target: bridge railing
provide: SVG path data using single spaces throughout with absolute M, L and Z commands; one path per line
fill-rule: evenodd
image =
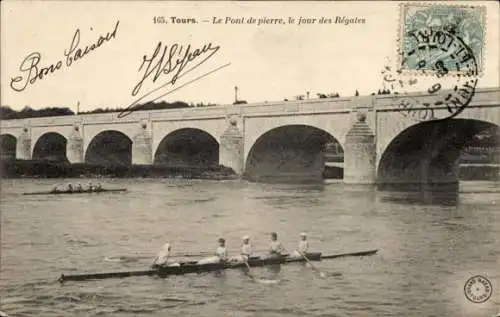
M 377 109 L 393 109 L 400 98 L 414 97 L 422 101 L 436 99 L 433 95 L 426 92 L 418 92 L 406 95 L 382 95 L 351 97 L 345 97 L 299 100 L 254 103 L 250 104 L 225 105 L 206 107 L 197 107 L 140 111 L 134 111 L 122 118 L 118 118 L 119 112 L 87 114 L 70 116 L 44 117 L 8 120 L 1 120 L 0 125 L 3 129 L 24 127 L 25 125 L 38 126 L 71 125 L 77 122 L 88 124 L 135 122 L 142 120 L 162 121 L 169 120 L 181 120 L 211 118 L 221 118 L 231 114 L 239 114 L 245 116 L 274 115 L 282 115 L 288 113 L 331 113 L 347 111 L 356 106 L 371 107 L 372 105 Z M 498 105 L 500 97 L 500 92 L 498 88 L 479 88 L 476 92 L 470 106 L 482 105 L 480 106 Z
M 261 103 L 244 105 L 242 108 L 242 113 L 247 116 L 260 115 L 267 115 L 289 113 L 324 113 L 342 111 L 348 109 L 352 98 L 325 98 L 323 99 L 295 100 L 291 101 Z
M 389 108 L 393 108 L 398 105 L 399 101 L 406 98 L 412 98 L 422 103 L 427 102 L 433 104 L 436 100 L 436 95 L 425 92 L 413 92 L 415 93 L 401 94 L 397 94 L 375 95 L 374 104 L 377 109 Z M 498 105 L 500 98 L 500 92 L 499 88 L 479 88 L 475 90 L 475 94 L 470 103 L 469 106 L 481 106 Z M 444 94 L 444 91 L 441 93 Z

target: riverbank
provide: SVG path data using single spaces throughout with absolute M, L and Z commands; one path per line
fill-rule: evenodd
M 461 165 L 459 171 L 459 180 L 477 180 L 496 181 L 500 181 L 500 166 L 492 164 L 477 164 L 473 165 L 472 164 L 468 165 Z
M 237 179 L 238 177 L 232 169 L 224 166 L 203 167 L 148 165 L 112 166 L 82 163 L 74 164 L 54 162 L 29 160 L 0 160 L 0 178 L 89 178 L 102 177 L 125 178 L 175 178 L 198 179 L 213 179 L 217 180 L 232 179 Z M 500 180 L 500 166 L 496 165 L 481 165 L 471 165 L 461 166 L 459 179 L 464 180 L 481 180 L 496 181 Z M 328 167 L 327 165 L 323 174 L 323 179 L 343 179 L 343 169 L 338 167 Z
M 112 166 L 82 163 L 73 164 L 42 161 L 24 160 L 16 160 L 12 161 L 0 161 L 0 174 L 2 178 L 92 178 L 99 177 L 122 178 L 165 178 L 210 179 L 221 180 L 238 178 L 232 169 L 225 166 L 203 167 L 148 165 Z

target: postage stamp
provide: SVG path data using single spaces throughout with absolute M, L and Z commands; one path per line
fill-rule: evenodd
M 480 76 L 483 71 L 483 58 L 485 46 L 485 7 L 408 3 L 400 4 L 400 23 L 397 60 L 395 67 L 386 66 L 382 71 L 384 86 L 384 90 L 394 94 L 405 95 L 414 90 L 426 91 L 429 95 L 429 101 L 418 101 L 409 96 L 400 99 L 397 104 L 403 110 L 402 114 L 418 121 L 449 119 L 455 117 L 464 110 L 472 99 Z M 436 111 L 443 108 L 447 111 Z
M 406 64 L 406 60 L 421 48 L 425 52 L 418 57 L 417 66 L 409 77 L 399 68 L 394 70 L 389 65 L 382 70 L 384 89 L 395 95 L 406 95 L 415 86 L 429 93 L 429 99 L 425 101 L 417 100 L 409 96 L 401 99 L 396 103 L 403 110 L 402 114 L 418 121 L 450 119 L 460 114 L 468 105 L 474 96 L 478 81 L 478 67 L 477 60 L 472 51 L 457 35 L 442 30 L 434 32 L 439 39 L 436 44 L 418 44 L 426 41 L 422 36 L 422 42 L 417 41 L 415 46 L 403 60 L 402 65 Z M 452 54 L 443 55 L 436 57 L 435 51 L 444 51 L 447 43 L 454 43 L 455 47 Z M 440 108 L 446 108 L 444 112 L 435 111 Z M 422 75 L 428 75 L 426 80 L 422 80 Z M 428 29 L 430 33 L 434 31 Z
M 477 65 L 478 75 L 483 72 L 483 60 L 485 41 L 485 8 L 480 6 L 468 6 L 404 3 L 400 5 L 401 11 L 399 47 L 400 53 L 400 67 L 403 72 L 424 71 L 443 74 L 443 69 L 448 69 L 447 74 L 455 75 L 465 72 L 470 72 L 470 68 L 461 68 L 459 64 L 463 64 L 470 61 L 473 56 Z

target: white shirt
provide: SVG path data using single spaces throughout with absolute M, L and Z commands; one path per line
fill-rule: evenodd
M 216 256 L 223 260 L 227 259 L 227 251 L 225 247 L 223 247 L 219 246 L 216 250 Z
M 271 241 L 270 244 L 270 252 L 274 253 L 278 253 L 280 254 L 284 251 L 284 247 L 282 245 L 279 241 Z
M 251 254 L 251 245 L 249 244 L 243 244 L 241 248 L 241 254 L 243 255 L 250 256 Z
M 300 240 L 298 248 L 298 251 L 302 253 L 306 253 L 308 249 L 309 245 L 308 246 L 308 241 L 306 240 Z
M 164 245 L 162 249 L 158 254 L 156 260 L 155 258 L 154 264 L 158 265 L 162 265 L 166 264 L 168 259 L 170 255 L 170 251 L 169 250 L 170 246 L 168 242 L 167 244 Z

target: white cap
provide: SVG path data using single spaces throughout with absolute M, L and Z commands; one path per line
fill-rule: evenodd
M 249 240 L 250 238 L 248 235 L 244 235 L 242 238 L 242 240 Z
M 304 232 L 300 233 L 300 236 L 306 236 L 308 235 Z

